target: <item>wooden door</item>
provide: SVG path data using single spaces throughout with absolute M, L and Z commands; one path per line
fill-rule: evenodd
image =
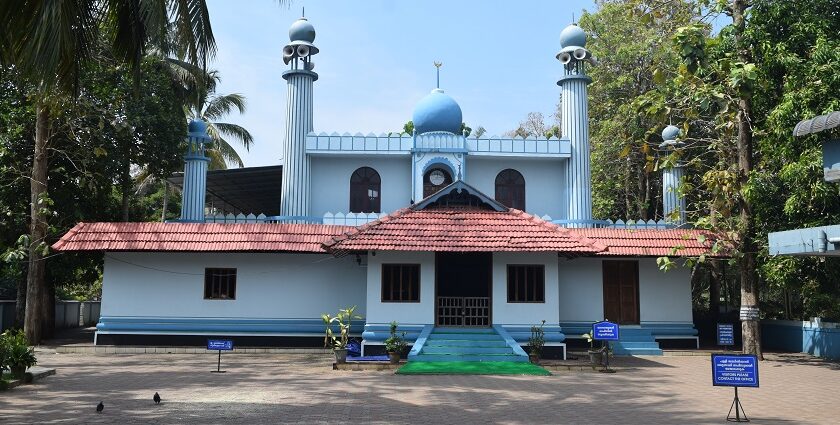
M 622 324 L 639 324 L 639 294 L 638 261 L 609 260 L 603 262 L 603 278 L 604 312 L 605 319 Z

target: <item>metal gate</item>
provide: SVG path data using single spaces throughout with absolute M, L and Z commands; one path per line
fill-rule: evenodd
M 483 327 L 490 327 L 490 297 L 437 297 L 436 312 L 436 326 Z

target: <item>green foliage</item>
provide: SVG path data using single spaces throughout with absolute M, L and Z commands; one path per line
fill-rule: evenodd
M 397 333 L 398 323 L 395 321 L 391 321 L 389 328 L 389 336 L 384 342 L 386 352 L 391 353 L 397 353 L 402 354 L 407 347 L 407 343 L 405 339 L 406 332 Z
M 343 309 L 339 309 L 338 313 L 334 316 L 326 313 L 322 314 L 322 320 L 325 326 L 325 333 L 324 346 L 336 349 L 345 349 L 348 343 L 351 330 L 351 324 L 352 320 L 359 320 L 363 318 L 359 315 L 355 314 L 356 305 Z M 337 327 L 338 333 L 335 332 L 334 327 Z
M 38 363 L 34 353 L 34 348 L 30 346 L 23 331 L 21 330 L 8 330 L 0 336 L 0 372 L 4 367 L 31 367 Z

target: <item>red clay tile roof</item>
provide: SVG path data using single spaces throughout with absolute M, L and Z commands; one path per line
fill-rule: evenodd
M 324 253 L 323 242 L 331 237 L 341 235 L 354 227 L 313 224 L 280 224 L 258 223 L 248 224 L 188 223 L 79 223 L 51 247 L 57 251 L 171 251 L 194 252 L 201 251 L 234 252 L 252 251 L 263 252 L 275 252 L 279 251 Z
M 354 229 L 325 243 L 328 250 L 335 253 L 351 251 L 379 250 L 388 251 L 443 251 L 447 252 L 488 251 L 508 251 L 531 252 L 544 251 L 591 254 L 604 250 L 606 247 L 583 236 L 574 234 L 567 229 L 515 209 L 500 212 L 491 210 L 454 208 L 429 208 L 422 210 L 402 209 L 380 219 Z
M 595 241 L 607 247 L 607 250 L 597 253 L 598 256 L 695 256 L 703 255 L 712 256 L 711 249 L 715 237 L 712 232 L 696 229 L 636 230 L 617 228 L 582 228 L 580 229 L 569 229 L 572 233 Z

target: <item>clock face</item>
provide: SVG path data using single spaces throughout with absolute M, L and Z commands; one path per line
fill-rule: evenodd
M 429 176 L 429 180 L 433 185 L 438 186 L 445 182 L 445 177 L 444 173 L 440 170 L 433 170 Z

